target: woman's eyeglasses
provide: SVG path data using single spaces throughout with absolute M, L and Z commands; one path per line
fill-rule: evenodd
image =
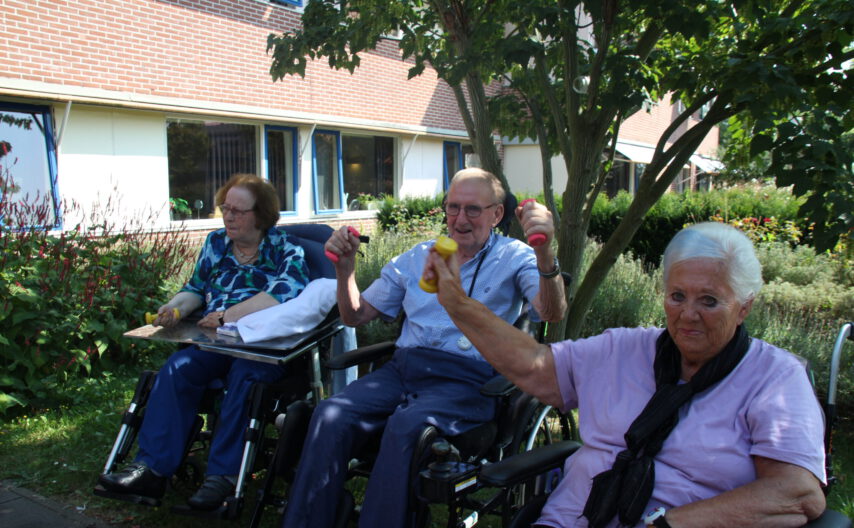
M 486 209 L 497 206 L 499 204 L 492 204 L 486 207 L 482 207 L 475 205 L 467 205 L 461 208 L 459 204 L 451 203 L 447 203 L 445 206 L 445 211 L 448 216 L 458 216 L 462 208 L 467 218 L 476 218 L 480 216 L 485 208 Z
M 221 204 L 219 208 L 223 216 L 230 214 L 237 218 L 241 218 L 248 213 L 253 211 L 255 208 L 245 209 L 239 209 L 235 207 L 225 204 Z

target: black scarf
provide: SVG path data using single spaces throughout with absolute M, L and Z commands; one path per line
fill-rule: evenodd
M 605 527 L 617 513 L 622 525 L 633 526 L 638 522 L 651 496 L 654 486 L 654 458 L 677 423 L 679 409 L 695 395 L 701 393 L 727 376 L 739 363 L 749 348 L 750 339 L 743 325 L 739 325 L 733 337 L 723 350 L 702 366 L 688 382 L 680 385 L 681 354 L 666 329 L 657 340 L 654 367 L 656 391 L 625 434 L 627 449 L 618 454 L 611 468 L 593 477 L 593 484 L 582 514 L 593 528 Z

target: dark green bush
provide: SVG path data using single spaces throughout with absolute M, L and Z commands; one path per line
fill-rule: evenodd
M 808 226 L 801 225 L 797 212 L 803 200 L 793 196 L 788 190 L 769 187 L 740 187 L 706 192 L 667 193 L 653 206 L 643 221 L 629 246 L 628 250 L 648 264 L 657 265 L 669 240 L 687 224 L 714 219 L 731 223 L 743 223 L 742 229 L 750 228 L 771 239 L 781 239 L 791 242 L 797 242 L 800 236 L 808 233 Z M 600 194 L 592 210 L 589 235 L 600 241 L 606 241 L 624 216 L 633 198 L 627 193 L 621 191 L 615 198 L 610 199 Z
M 179 232 L 154 233 L 145 228 L 151 219 L 141 219 L 132 225 L 114 226 L 107 220 L 109 213 L 94 214 L 73 229 L 57 233 L 28 226 L 45 224 L 50 215 L 47 204 L 34 205 L 3 199 L 0 203 L 0 248 L 0 369 L 0 415 L 17 406 L 54 404 L 63 401 L 64 384 L 76 376 L 94 375 L 117 364 L 135 360 L 141 347 L 121 335 L 129 329 L 141 325 L 145 311 L 155 309 L 168 298 L 169 279 L 180 275 L 194 259 L 195 249 L 188 245 L 186 234 Z M 77 217 L 77 207 L 66 207 L 63 218 Z

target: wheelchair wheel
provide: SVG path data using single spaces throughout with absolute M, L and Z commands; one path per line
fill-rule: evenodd
M 574 420 L 571 415 L 567 416 L 551 405 L 540 404 L 536 407 L 530 426 L 526 432 L 524 443 L 520 445 L 520 451 L 529 451 L 537 447 L 548 445 L 565 440 L 574 439 Z

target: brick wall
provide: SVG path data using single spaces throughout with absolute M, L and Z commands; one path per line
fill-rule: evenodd
M 289 77 L 274 84 L 268 72 L 272 61 L 266 51 L 267 35 L 297 28 L 300 15 L 291 8 L 250 0 L 3 0 L 0 18 L 0 77 L 140 94 L 254 106 L 402 124 L 464 130 L 452 92 L 429 68 L 419 77 L 407 81 L 409 64 L 401 60 L 396 40 L 384 40 L 374 52 L 362 54 L 362 62 L 355 74 L 330 69 L 324 60 L 309 63 L 305 78 Z
M 655 145 L 663 132 L 678 115 L 676 106 L 671 104 L 670 95 L 666 94 L 663 100 L 651 108 L 650 112 L 638 111 L 623 122 L 620 129 L 620 139 Z M 717 150 L 719 139 L 719 129 L 715 126 L 704 139 L 698 148 L 696 152 L 700 154 L 717 158 Z M 691 126 L 698 121 L 691 117 L 673 135 L 672 140 L 676 140 Z

